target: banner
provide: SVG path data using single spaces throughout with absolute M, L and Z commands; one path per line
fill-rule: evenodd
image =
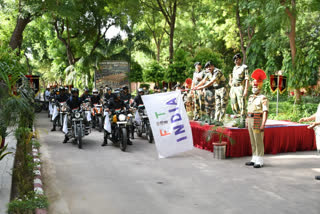
M 285 90 L 286 92 L 287 84 L 287 78 L 286 76 L 278 75 L 270 75 L 270 86 L 271 90 L 273 93 L 277 91 L 275 90 L 279 90 L 280 94 L 282 94 Z M 279 85 L 278 82 L 278 80 L 279 81 Z M 279 80 L 278 79 L 279 77 Z
M 149 118 L 157 150 L 160 158 L 168 157 L 183 152 L 188 151 L 193 149 L 193 140 L 192 133 L 189 121 L 184 105 L 180 91 L 173 91 L 175 92 L 162 93 L 142 96 L 143 101 Z

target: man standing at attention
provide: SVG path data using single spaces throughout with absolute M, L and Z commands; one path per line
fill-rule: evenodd
M 250 137 L 250 140 L 252 148 L 252 157 L 251 161 L 246 163 L 247 166 L 252 166 L 255 168 L 260 168 L 263 166 L 264 146 L 264 131 L 269 109 L 269 104 L 268 100 L 266 96 L 261 94 L 261 90 L 263 85 L 263 80 L 267 78 L 265 72 L 260 69 L 256 69 L 251 76 L 254 80 L 252 83 L 252 92 L 253 94 L 249 96 L 248 103 L 248 115 L 247 119 L 248 129 Z
M 248 71 L 248 67 L 244 64 L 242 64 L 242 59 L 240 54 L 236 54 L 233 58 L 233 62 L 235 63 L 235 67 L 233 69 L 232 76 L 229 83 L 231 87 L 230 94 L 231 102 L 231 106 L 234 114 L 238 117 L 240 117 L 240 123 L 238 127 L 239 128 L 245 128 L 245 124 L 246 114 L 245 110 L 246 106 L 246 99 L 248 92 L 249 78 Z

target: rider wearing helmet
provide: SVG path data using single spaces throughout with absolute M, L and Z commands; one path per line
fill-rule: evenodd
M 100 104 L 100 98 L 101 100 L 99 93 L 97 89 L 93 89 L 91 99 L 91 105 L 93 108 L 94 104 Z
M 114 100 L 115 94 L 112 93 L 112 88 L 111 87 L 107 87 L 107 92 L 104 97 L 105 100 L 108 104 L 113 98 Z
M 87 99 L 88 98 L 90 98 L 89 91 L 90 90 L 86 87 L 84 90 L 84 92 L 81 96 L 81 98 L 83 101 Z
M 114 98 L 110 100 L 107 111 L 108 110 L 109 110 L 113 116 L 114 112 L 115 114 L 115 110 L 120 109 L 122 110 L 129 109 L 129 107 L 128 105 L 124 103 L 124 101 L 120 99 L 121 95 L 120 92 L 116 92 L 115 94 L 114 92 Z M 127 140 L 128 145 L 133 145 L 128 136 L 128 142 Z M 112 123 L 111 126 L 112 131 L 114 129 L 116 124 Z M 105 140 L 101 146 L 105 146 L 107 145 L 106 141 Z M 129 132 L 128 133 L 129 135 Z
M 143 102 L 141 96 L 145 95 L 144 94 L 144 90 L 141 88 L 138 89 L 138 94 L 134 99 L 134 101 L 132 105 L 136 108 L 137 107 L 142 104 L 143 106 Z
M 125 86 L 121 89 L 123 89 L 123 92 L 121 94 L 121 98 L 120 96 L 121 100 L 122 100 L 126 103 L 124 104 L 129 104 L 130 101 L 132 96 L 131 95 L 129 92 L 128 86 Z
M 70 111 L 74 109 L 80 108 L 81 104 L 83 100 L 80 98 L 79 97 L 79 90 L 76 88 L 72 88 L 71 91 L 71 95 L 66 102 L 68 106 Z M 67 134 L 65 134 L 65 138 L 63 142 L 63 143 L 67 143 L 67 142 L 69 139 Z M 72 126 L 71 125 L 70 121 L 68 121 L 68 127 Z M 87 121 L 84 122 L 87 123 Z
M 59 107 L 60 107 L 60 103 L 65 102 L 67 101 L 69 97 L 65 94 L 65 88 L 61 86 L 59 89 L 60 93 L 60 94 L 56 96 L 55 102 L 56 102 L 55 104 Z M 59 117 L 58 115 L 54 118 L 53 123 L 53 129 L 52 127 L 51 131 L 56 131 L 56 123 Z

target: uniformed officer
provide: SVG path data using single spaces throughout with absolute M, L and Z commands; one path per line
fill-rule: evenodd
M 199 90 L 203 90 L 204 88 L 205 98 L 204 96 L 205 104 L 206 117 L 205 122 L 206 122 L 211 125 L 214 124 L 215 124 L 215 95 L 215 91 L 211 81 L 213 78 L 214 72 L 213 74 L 214 68 L 213 64 L 210 61 L 205 64 L 206 71 L 204 77 L 194 89 Z
M 233 58 L 234 64 L 235 62 L 235 66 L 233 69 L 232 76 L 229 83 L 231 87 L 230 94 L 231 101 L 231 105 L 233 112 L 236 116 L 241 118 L 238 128 L 244 128 L 245 126 L 246 112 L 246 99 L 248 90 L 249 80 L 248 69 L 247 65 L 243 64 L 240 63 L 242 63 L 242 59 L 240 54 L 236 54 Z
M 263 166 L 264 146 L 263 139 L 264 141 L 264 131 L 269 109 L 267 96 L 260 94 L 264 79 L 266 79 L 266 75 L 262 69 L 256 69 L 251 76 L 254 80 L 252 83 L 252 92 L 253 94 L 249 96 L 248 103 L 248 109 L 247 107 L 248 113 L 247 122 L 251 145 L 252 147 L 252 157 L 251 161 L 246 163 L 246 165 L 251 166 L 255 168 L 260 168 Z
M 205 66 L 206 68 L 211 74 L 207 77 L 206 76 L 204 80 L 208 80 L 205 84 L 204 86 L 198 87 L 198 89 L 200 89 L 212 86 L 214 90 L 215 114 L 214 118 L 214 122 L 210 123 L 218 126 L 222 126 L 223 124 L 223 120 L 225 115 L 226 109 L 228 102 L 229 91 L 226 83 L 226 79 L 221 70 L 217 68 L 215 68 L 214 64 L 210 61 L 208 62 L 207 62 Z M 207 96 L 208 102 L 211 97 L 211 93 L 210 96 Z M 204 84 L 204 81 L 200 83 L 200 84 Z
M 203 120 L 205 106 L 204 108 L 204 95 L 203 90 L 199 91 L 194 91 L 196 92 L 191 91 L 191 95 L 193 95 L 194 110 L 193 117 L 194 115 L 193 120 L 197 121 L 198 120 Z M 202 67 L 200 62 L 196 62 L 194 65 L 195 69 L 195 71 L 193 74 L 193 76 L 191 88 L 194 88 L 198 86 L 198 85 L 203 79 L 205 75 L 205 71 L 200 69 L 202 68 Z

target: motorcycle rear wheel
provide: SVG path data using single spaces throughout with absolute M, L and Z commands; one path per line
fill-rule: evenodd
M 149 143 L 153 143 L 153 134 L 150 126 L 148 123 L 146 130 L 147 128 L 146 132 L 148 133 L 146 133 L 147 137 Z
M 98 122 L 99 132 L 102 132 L 103 128 L 103 124 L 102 117 L 100 116 L 98 116 Z

